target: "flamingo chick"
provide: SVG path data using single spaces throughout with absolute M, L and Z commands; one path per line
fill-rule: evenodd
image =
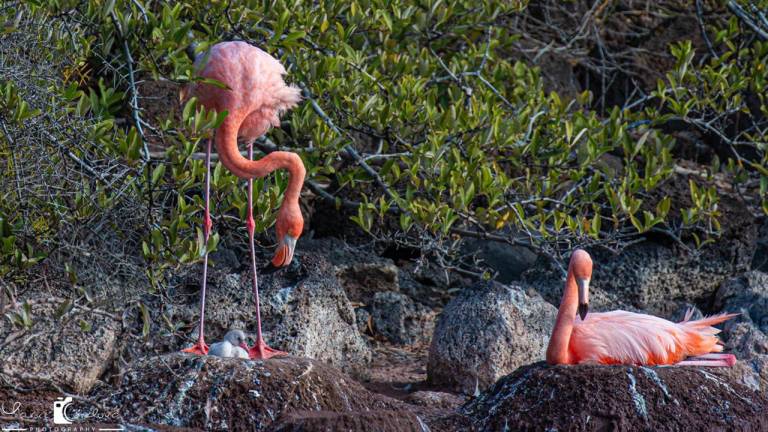
M 248 205 L 246 226 L 249 233 L 253 292 L 256 307 L 257 323 L 256 343 L 249 351 L 250 358 L 263 359 L 286 353 L 272 349 L 264 343 L 261 328 L 254 239 L 255 223 L 253 217 L 253 177 L 261 178 L 278 169 L 288 170 L 290 178 L 276 221 L 278 248 L 271 263 L 274 268 L 286 266 L 292 261 L 297 240 L 303 231 L 303 220 L 299 205 L 299 197 L 306 171 L 301 158 L 293 152 L 275 151 L 256 161 L 253 160 L 253 141 L 273 126 L 280 127 L 280 115 L 297 104 L 300 99 L 300 90 L 284 82 L 285 69 L 277 60 L 258 48 L 243 42 L 222 42 L 213 46 L 207 55 L 197 56 L 196 65 L 200 77 L 216 80 L 225 84 L 228 88 L 222 88 L 206 83 L 194 83 L 182 90 L 182 100 L 191 96 L 197 97 L 200 104 L 218 112 L 228 111 L 227 116 L 215 133 L 215 143 L 219 158 L 223 166 L 239 177 L 247 180 Z M 208 254 L 206 247 L 203 263 L 201 290 L 199 334 L 197 344 L 183 351 L 204 355 L 209 351 L 204 339 L 204 320 Z M 207 246 L 212 226 L 209 209 L 210 171 L 210 158 L 213 139 L 207 143 L 203 230 L 205 242 Z M 243 137 L 248 146 L 248 158 L 243 157 L 238 150 L 237 137 Z
M 215 343 L 210 345 L 209 355 L 228 358 L 234 358 L 249 359 L 250 357 L 248 352 L 249 348 L 246 342 L 246 336 L 242 330 L 229 330 L 225 336 L 222 342 Z
M 687 313 L 685 319 L 678 324 L 654 316 L 618 310 L 604 313 L 588 313 L 589 284 L 592 273 L 592 259 L 585 250 L 576 249 L 571 258 L 564 293 L 546 353 L 546 359 L 549 364 L 613 364 L 703 366 L 733 366 L 737 359 L 731 354 L 719 354 L 723 348 L 716 335 L 720 331 L 712 326 L 730 319 L 739 314 L 721 314 L 690 322 L 691 310 Z

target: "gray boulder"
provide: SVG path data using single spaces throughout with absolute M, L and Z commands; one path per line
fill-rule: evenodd
M 321 254 L 305 252 L 299 257 L 299 267 L 259 276 L 263 332 L 266 341 L 271 347 L 285 351 L 293 355 L 308 357 L 355 370 L 360 369 L 371 360 L 371 351 L 365 339 L 358 330 L 354 310 L 331 265 Z M 256 317 L 252 294 L 250 271 L 239 274 L 219 274 L 212 277 L 206 303 L 206 336 L 212 341 L 222 337 L 229 328 L 243 328 L 253 335 L 256 329 Z M 171 310 L 172 318 L 183 319 L 192 324 L 198 317 L 197 298 L 192 296 L 192 301 L 183 307 Z M 197 334 L 191 334 L 187 344 L 194 340 Z
M 721 336 L 725 343 L 726 349 L 736 354 L 738 361 L 736 367 L 729 370 L 719 371 L 756 390 L 768 394 L 768 337 L 765 332 L 768 331 L 768 275 L 760 271 L 752 271 L 727 280 L 722 284 L 717 292 L 713 306 L 715 310 L 739 313 L 740 315 L 725 323 L 724 330 Z
M 121 330 L 121 325 L 115 317 L 104 311 L 82 307 L 72 307 L 61 299 L 39 299 L 27 301 L 27 312 L 24 305 L 18 304 L 6 310 L 6 315 L 17 317 L 25 312 L 31 321 L 31 327 L 23 328 L 4 322 L 0 327 L 0 372 L 12 377 L 17 384 L 42 385 L 54 384 L 79 393 L 88 393 L 111 364 Z
M 448 304 L 439 317 L 430 348 L 428 363 L 428 380 L 431 384 L 445 386 L 457 391 L 470 394 L 488 387 L 501 377 L 524 365 L 544 358 L 546 348 L 557 313 L 556 309 L 535 293 L 528 294 L 516 286 L 507 286 L 492 282 L 482 282 L 461 292 Z
M 414 301 L 409 297 L 403 294 L 392 292 L 379 292 L 374 295 L 372 305 L 372 316 L 375 332 L 383 336 L 391 342 L 399 344 L 411 344 L 430 341 L 434 327 L 435 314 L 432 310 Z
M 361 334 L 372 334 L 373 322 L 371 314 L 365 307 L 359 307 L 355 309 L 356 322 L 358 330 Z
M 737 367 L 732 370 L 721 371 L 747 386 L 768 395 L 768 336 L 756 328 L 754 324 L 747 322 L 738 322 L 734 323 L 727 323 L 726 328 L 722 335 L 726 350 L 734 353 L 738 359 Z
M 721 285 L 716 294 L 714 305 L 715 310 L 741 313 L 738 321 L 753 323 L 756 327 L 764 332 L 768 332 L 768 274 L 758 271 L 751 271 L 739 276 L 728 279 Z

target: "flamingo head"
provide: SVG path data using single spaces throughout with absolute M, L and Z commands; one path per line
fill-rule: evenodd
M 278 214 L 276 226 L 278 241 L 278 246 L 271 263 L 274 268 L 278 268 L 288 266 L 292 261 L 297 241 L 301 234 L 303 229 L 303 218 L 299 207 L 298 202 L 289 201 L 285 201 Z
M 589 285 L 591 278 L 593 265 L 590 255 L 585 251 L 581 249 L 577 249 L 572 254 L 569 267 L 569 271 L 575 279 L 578 287 L 578 313 L 583 321 L 588 313 L 589 295 Z
M 246 337 L 245 333 L 241 330 L 229 330 L 223 339 L 228 342 L 234 346 L 239 346 L 244 349 L 248 350 L 248 346 L 246 342 Z

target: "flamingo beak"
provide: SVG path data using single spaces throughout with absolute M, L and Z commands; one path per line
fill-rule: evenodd
M 297 239 L 289 235 L 285 235 L 281 241 L 276 252 L 274 257 L 271 262 L 272 265 L 277 268 L 286 266 L 291 263 L 293 257 Z
M 578 294 L 579 305 L 578 306 L 578 313 L 582 320 L 584 320 L 588 312 L 589 294 L 589 285 L 590 279 L 585 279 L 577 278 Z
M 244 342 L 241 342 L 239 346 L 247 351 L 249 350 L 249 346 Z

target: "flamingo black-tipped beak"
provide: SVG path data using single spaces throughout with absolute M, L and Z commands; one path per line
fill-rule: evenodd
M 589 284 L 590 280 L 588 279 L 577 278 L 578 294 L 578 313 L 582 320 L 584 320 L 588 312 L 589 292 Z
M 588 303 L 583 303 L 585 304 L 579 304 L 578 309 L 578 313 L 583 322 L 588 313 Z

